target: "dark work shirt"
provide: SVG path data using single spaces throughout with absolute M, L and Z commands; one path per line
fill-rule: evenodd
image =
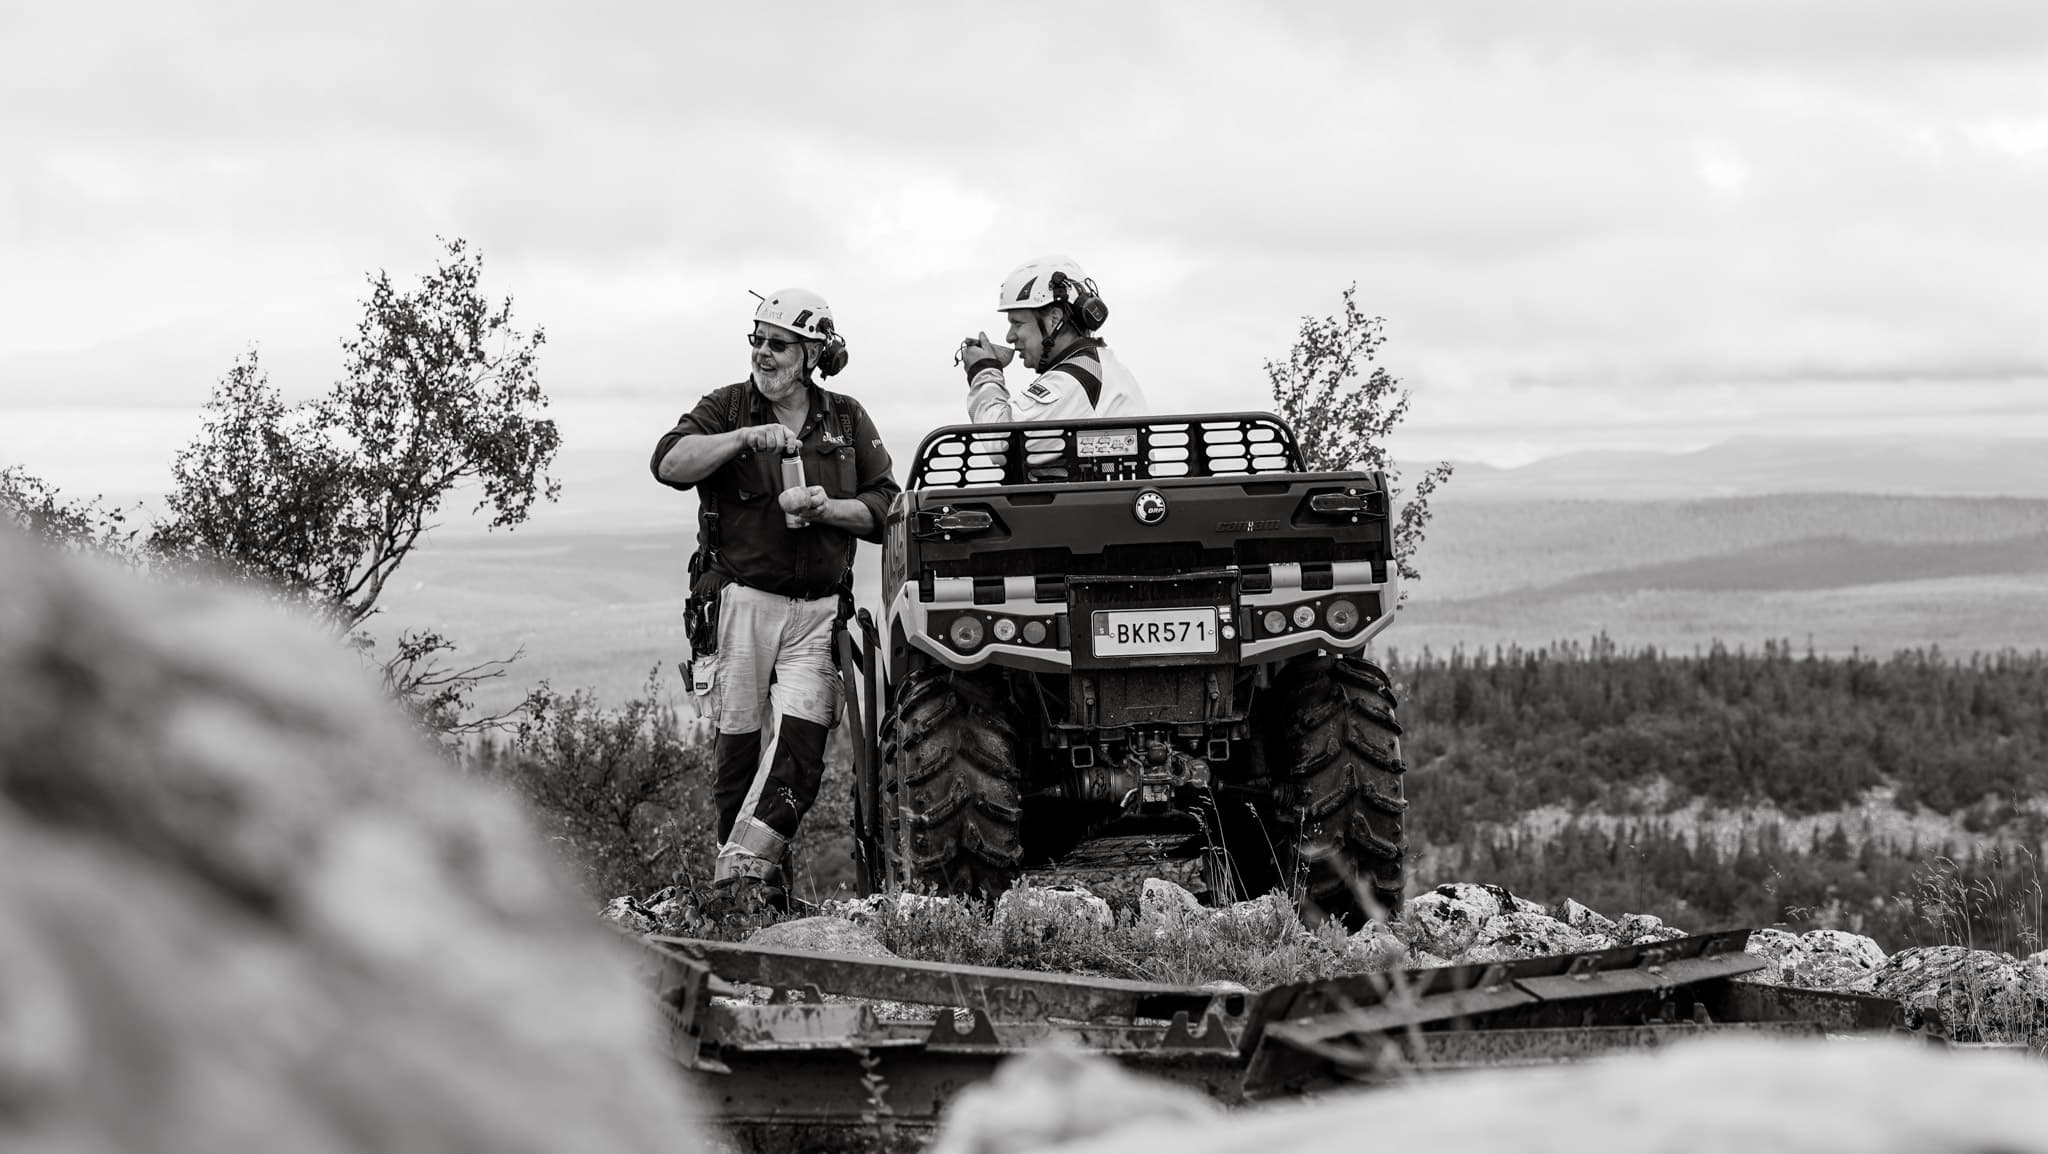
M 677 483 L 660 478 L 660 462 L 684 435 L 713 435 L 776 420 L 773 405 L 748 380 L 710 392 L 657 442 L 650 466 L 659 481 L 675 489 L 700 491 L 698 548 L 708 549 L 707 506 L 715 502 L 720 519 L 714 567 L 730 579 L 771 594 L 809 599 L 829 595 L 850 571 L 856 548 L 855 535 L 823 523 L 788 529 L 778 499 L 782 490 L 780 454 L 746 449 L 698 483 Z M 845 394 L 829 393 L 814 383 L 808 386 L 810 407 L 800 432 L 806 483 L 822 485 L 830 498 L 853 498 L 867 505 L 873 524 L 860 538 L 880 544 L 888 507 L 900 491 L 889 454 L 865 408 Z

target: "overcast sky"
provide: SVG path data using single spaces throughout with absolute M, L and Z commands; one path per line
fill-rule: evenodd
M 742 375 L 753 290 L 806 284 L 832 300 L 854 356 L 839 384 L 870 403 L 902 458 L 930 425 L 960 418 L 964 390 L 950 353 L 963 333 L 1000 327 L 993 300 L 1001 275 L 1027 256 L 1066 251 L 1095 276 L 1114 311 L 1106 335 L 1161 410 L 1268 406 L 1262 360 L 1283 355 L 1302 314 L 1334 311 L 1348 282 L 1388 327 L 1384 360 L 1416 393 L 1396 454 L 1502 463 L 1586 447 L 1687 448 L 1740 433 L 2048 435 L 2048 4 L 1597 0 L 1492 3 L 538 4 L 0 3 L 0 454 L 72 487 L 154 490 L 214 382 L 252 342 L 291 397 L 329 383 L 374 269 L 407 281 L 433 267 L 437 234 L 466 237 L 485 254 L 487 287 L 549 333 L 540 372 L 579 459 L 614 448 L 639 469 L 655 436 L 704 391 Z

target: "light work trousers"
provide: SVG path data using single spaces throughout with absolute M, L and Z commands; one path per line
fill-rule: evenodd
M 715 794 L 721 844 L 714 872 L 714 882 L 744 877 L 776 880 L 788 843 L 816 799 L 822 779 L 827 735 L 837 719 L 842 689 L 831 646 L 840 601 L 836 595 L 810 600 L 773 595 L 733 582 L 721 594 L 713 692 L 716 696 Z

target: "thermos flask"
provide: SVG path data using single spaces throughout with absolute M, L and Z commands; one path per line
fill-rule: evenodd
M 781 459 L 781 473 L 784 490 L 807 487 L 800 449 L 794 452 L 785 451 Z M 791 529 L 800 529 L 809 523 L 799 516 L 785 512 L 785 525 Z

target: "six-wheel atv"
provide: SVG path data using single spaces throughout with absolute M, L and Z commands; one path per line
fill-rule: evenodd
M 1359 654 L 1389 622 L 1397 597 L 1388 494 L 1380 472 L 1306 473 L 1292 431 L 1270 413 L 945 426 L 924 439 L 885 529 L 882 628 L 861 613 L 865 645 L 843 644 L 856 735 L 856 831 L 863 887 L 995 895 L 1025 872 L 1126 871 L 1172 864 L 1216 902 L 1284 889 L 1306 914 L 1361 924 L 1372 903 L 1398 911 L 1403 884 L 1405 794 L 1395 700 L 1386 674 Z

